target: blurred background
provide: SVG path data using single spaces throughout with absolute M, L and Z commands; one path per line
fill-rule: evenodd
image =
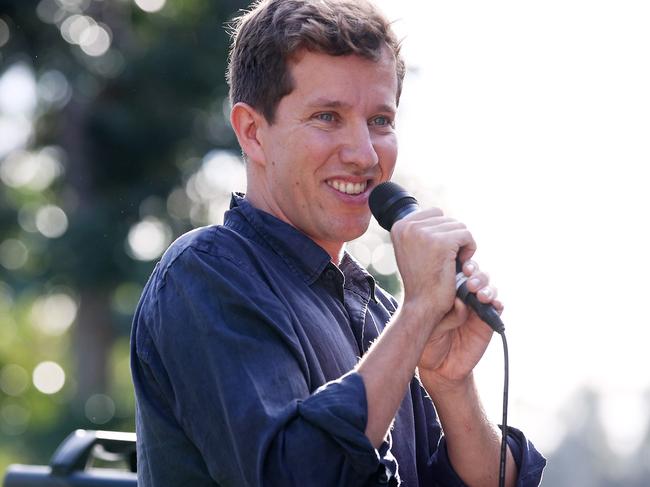
M 646 168 L 650 160 L 650 10 L 643 2 L 552 0 L 538 4 L 510 1 L 429 2 L 378 0 L 403 38 L 408 71 L 398 119 L 401 152 L 395 179 L 412 190 L 424 205 L 436 205 L 469 224 L 479 244 L 477 259 L 500 289 L 511 355 L 510 423 L 524 429 L 549 459 L 543 486 L 648 486 L 650 481 L 650 362 L 647 351 L 650 323 L 643 309 L 650 266 L 644 252 L 650 243 L 646 213 L 649 207 Z M 229 108 L 224 73 L 228 44 L 226 24 L 247 0 L 0 0 L 0 473 L 10 463 L 46 463 L 57 445 L 75 428 L 134 431 L 134 410 L 128 352 L 130 321 L 141 290 L 158 257 L 175 237 L 196 226 L 221 222 L 231 191 L 245 190 L 243 163 L 227 120 Z M 397 296 L 401 291 L 388 235 L 374 226 L 349 248 Z M 476 373 L 489 415 L 498 422 L 503 372 L 500 341 L 495 339 Z

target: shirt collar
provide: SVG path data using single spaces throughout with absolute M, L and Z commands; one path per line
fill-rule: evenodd
M 240 215 L 252 228 L 256 235 L 251 237 L 256 237 L 270 247 L 287 265 L 292 271 L 299 275 L 310 285 L 319 277 L 331 259 L 328 253 L 307 236 L 294 227 L 270 214 L 256 208 L 252 206 L 242 193 L 232 193 L 230 209 L 226 214 L 224 220 L 224 225 L 229 227 L 237 226 L 235 215 Z
M 252 228 L 259 239 L 271 247 L 273 251 L 279 255 L 291 270 L 302 277 L 309 286 L 324 272 L 331 260 L 330 255 L 310 238 L 291 225 L 266 212 L 252 206 L 243 193 L 232 193 L 230 209 L 225 216 L 224 225 L 230 227 L 237 226 L 235 214 L 239 214 Z M 354 291 L 358 294 L 376 301 L 375 294 L 376 283 L 372 275 L 356 261 L 352 255 L 345 251 L 339 267 L 344 276 L 345 287 Z
M 374 278 L 352 255 L 345 251 L 340 264 L 340 268 L 344 275 L 348 277 L 345 282 L 345 287 L 353 291 L 361 296 L 366 300 L 371 299 L 376 302 L 375 291 L 376 282 Z

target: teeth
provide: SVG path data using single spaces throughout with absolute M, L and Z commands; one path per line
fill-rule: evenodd
M 359 183 L 354 183 L 337 180 L 330 180 L 326 183 L 335 189 L 340 192 L 352 195 L 360 194 L 365 190 L 367 186 L 367 182 Z

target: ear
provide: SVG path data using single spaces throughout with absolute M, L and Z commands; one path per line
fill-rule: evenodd
M 259 164 L 265 165 L 266 159 L 261 142 L 259 130 L 268 125 L 264 116 L 249 105 L 242 102 L 238 102 L 232 108 L 230 116 L 230 121 L 242 150 L 250 161 Z

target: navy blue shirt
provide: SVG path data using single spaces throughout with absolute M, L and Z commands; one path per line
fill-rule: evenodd
M 407 486 L 464 486 L 450 465 L 434 406 L 418 380 L 414 378 L 397 414 L 391 432 L 379 449 L 374 449 L 365 435 L 367 408 L 363 379 L 352 369 L 395 312 L 397 304 L 352 257 L 346 254 L 337 268 L 325 251 L 295 228 L 251 206 L 246 199 L 235 195 L 223 225 L 200 228 L 181 237 L 167 250 L 148 281 L 136 313 L 132 331 L 132 371 L 136 394 L 136 423 L 138 442 L 138 480 L 140 486 L 359 486 L 400 485 Z M 517 429 L 510 429 L 508 440 L 520 470 L 519 487 L 538 485 L 545 461 Z

